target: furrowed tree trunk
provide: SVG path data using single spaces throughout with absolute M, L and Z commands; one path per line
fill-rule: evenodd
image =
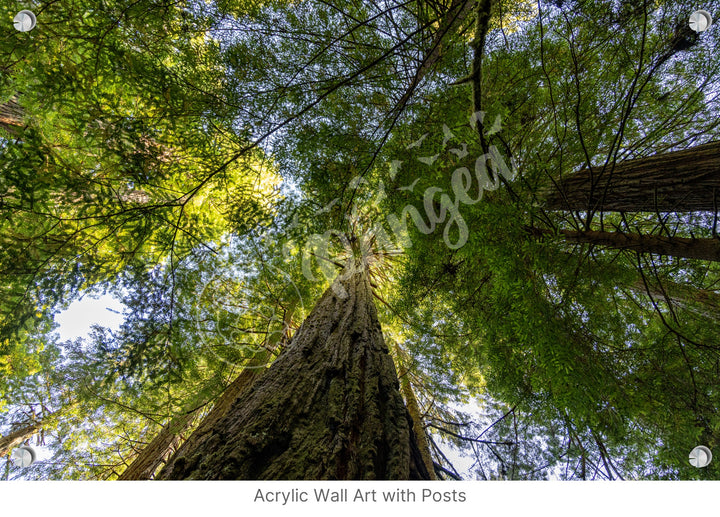
M 720 240 L 709 238 L 697 238 L 667 237 L 655 235 L 629 234 L 617 232 L 560 230 L 560 234 L 564 236 L 567 241 L 593 244 L 618 249 L 669 256 L 714 261 L 720 261 Z
M 3 457 L 10 453 L 12 449 L 33 436 L 40 428 L 40 423 L 37 422 L 25 425 L 17 430 L 12 432 L 6 436 L 0 438 L 0 457 Z
M 551 210 L 649 212 L 676 212 L 717 211 L 720 205 L 720 141 L 681 151 L 661 154 L 646 158 L 625 161 L 617 164 L 611 174 L 610 170 L 603 171 L 598 167 L 591 177 L 590 170 L 582 170 L 563 179 L 545 199 L 545 207 Z
M 280 333 L 274 333 L 269 340 L 267 348 L 259 352 L 251 359 L 238 376 L 222 393 L 209 412 L 187 440 L 182 441 L 181 433 L 189 428 L 197 411 L 182 416 L 177 422 L 165 426 L 152 442 L 145 447 L 131 465 L 119 476 L 118 480 L 143 480 L 150 479 L 160 465 L 164 464 L 171 455 L 180 451 L 180 448 L 191 449 L 210 431 L 215 423 L 226 414 L 234 401 L 255 382 L 264 371 L 274 352 L 282 349 L 289 338 L 289 332 L 294 306 L 286 311 L 284 319 L 284 330 Z
M 190 427 L 197 411 L 194 411 L 173 419 L 167 424 L 162 429 L 153 439 L 138 455 L 131 464 L 118 478 L 118 480 L 146 480 L 151 479 L 156 470 L 161 466 L 180 444 L 181 440 L 181 434 Z
M 184 448 L 190 448 L 212 429 L 213 424 L 226 414 L 232 404 L 242 392 L 249 388 L 255 380 L 264 371 L 260 367 L 264 365 L 270 356 L 270 352 L 263 351 L 250 361 L 250 363 L 222 393 L 212 408 L 188 439 L 182 442 L 180 434 L 188 428 L 192 422 L 191 415 L 184 415 L 173 427 L 169 428 L 170 423 L 164 427 L 151 443 L 146 446 L 123 474 L 117 480 L 143 480 L 150 479 L 159 466 L 167 462 L 168 457 Z
M 417 445 L 410 418 L 399 391 L 397 375 L 383 338 L 366 270 L 352 263 L 323 295 L 283 352 L 251 387 L 236 399 L 229 410 L 193 447 L 179 451 L 157 477 L 164 479 L 428 479 L 428 473 Z

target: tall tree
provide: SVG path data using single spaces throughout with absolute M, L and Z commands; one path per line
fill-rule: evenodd
M 214 425 L 212 430 L 191 448 L 181 448 L 159 475 L 163 479 L 428 479 L 428 474 L 412 428 L 412 422 L 399 392 L 398 379 L 378 322 L 366 265 L 353 259 L 321 298 L 291 341 L 287 349 L 252 387 L 238 398 L 225 416 Z
M 157 435 L 143 449 L 133 461 L 128 468 L 123 471 L 117 480 L 138 480 L 151 479 L 155 473 L 179 447 L 183 439 L 182 434 L 187 431 L 196 415 L 194 411 L 174 418 L 163 427 Z
M 11 139 L 3 139 L 3 252 L 6 334 L 21 333 L 21 342 L 2 341 L 5 372 L 39 357 L 29 320 L 92 285 L 122 278 L 131 315 L 119 333 L 102 333 L 88 344 L 63 344 L 80 376 L 68 377 L 67 388 L 84 396 L 86 416 L 67 410 L 58 422 L 56 452 L 64 468 L 42 467 L 37 476 L 116 478 L 154 441 L 169 443 L 161 428 L 201 404 L 212 413 L 169 462 L 162 476 L 171 478 L 296 477 L 422 477 L 410 426 L 377 322 L 412 356 L 412 390 L 433 433 L 429 441 L 439 473 L 457 476 L 436 445 L 448 441 L 477 450 L 476 459 L 496 458 L 479 476 L 489 478 L 542 477 L 567 466 L 562 478 L 718 477 L 716 466 L 700 470 L 688 466 L 686 453 L 699 442 L 718 444 L 717 323 L 700 304 L 672 305 L 638 291 L 637 284 L 689 284 L 713 293 L 720 280 L 718 266 L 703 252 L 681 257 L 681 248 L 703 247 L 716 235 L 711 214 L 694 212 L 611 212 L 596 204 L 580 211 L 548 210 L 542 196 L 576 169 L 613 171 L 628 157 L 661 155 L 718 140 L 717 32 L 689 33 L 685 2 L 671 0 L 639 4 L 606 0 L 441 2 L 302 2 L 165 4 L 99 1 L 81 27 L 97 39 L 75 37 L 72 11 L 53 1 L 46 6 L 64 37 L 13 33 L 0 42 L 8 60 L 20 59 L 1 92 L 5 101 L 17 93 L 29 125 Z M 281 325 L 277 314 L 292 306 L 284 285 L 289 276 L 308 300 L 320 299 L 289 347 L 247 391 L 230 382 Z M 347 252 L 328 238 L 349 233 L 374 239 L 395 254 L 393 267 L 365 280 L 346 273 L 320 297 Z M 477 394 L 485 395 L 486 426 L 466 424 L 451 407 Z M 273 205 L 272 186 L 282 176 L 287 203 Z M 237 243 L 243 252 L 227 257 L 221 244 Z M 565 238 L 581 234 L 600 246 Z M 40 92 L 59 102 L 40 106 Z M 232 260 L 252 248 L 253 260 Z M 515 172 L 497 174 L 501 160 Z
M 12 135 L 17 133 L 19 128 L 24 124 L 22 107 L 18 104 L 16 96 L 0 104 L 0 127 L 5 130 L 8 134 Z
M 546 208 L 578 211 L 663 212 L 683 212 L 702 211 L 717 212 L 720 198 L 720 162 L 718 158 L 720 144 L 714 142 L 679 151 L 658 154 L 650 157 L 624 161 L 611 166 L 583 170 L 565 177 L 558 183 L 557 188 L 546 197 Z
M 621 231 L 612 232 L 595 230 L 585 231 L 560 229 L 559 233 L 566 241 L 590 244 L 623 250 L 628 250 L 644 254 L 655 254 L 665 256 L 695 259 L 710 261 L 720 261 L 720 243 L 717 239 L 709 238 L 690 238 L 649 234 L 625 233 Z M 529 227 L 528 232 L 534 235 L 548 235 L 552 231 Z

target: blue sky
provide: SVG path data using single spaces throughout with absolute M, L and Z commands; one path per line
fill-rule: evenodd
M 116 331 L 124 319 L 122 315 L 123 304 L 108 294 L 96 298 L 86 295 L 81 299 L 72 303 L 68 308 L 55 316 L 55 321 L 60 325 L 56 331 L 63 341 L 88 336 L 92 325 L 100 325 Z

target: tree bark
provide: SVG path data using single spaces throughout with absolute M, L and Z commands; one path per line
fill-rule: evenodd
M 118 477 L 118 480 L 146 480 L 151 479 L 156 470 L 162 465 L 178 446 L 181 442 L 181 433 L 189 428 L 196 414 L 196 410 L 173 419 L 161 429 L 161 430 L 153 439 L 135 458 L 128 468 Z
M 649 212 L 676 212 L 717 211 L 720 204 L 720 141 L 680 151 L 655 155 L 651 157 L 625 161 L 617 164 L 612 170 L 595 169 L 592 174 L 586 169 L 562 179 L 557 186 L 545 199 L 545 207 L 551 210 Z
M 429 475 L 429 479 L 435 480 L 436 478 L 434 471 L 433 462 L 427 437 L 423 423 L 422 416 L 418 402 L 409 379 L 409 373 L 407 368 L 401 366 L 399 376 L 401 390 L 413 424 L 413 431 L 416 437 L 419 449 L 424 463 Z M 397 346 L 398 356 L 401 350 Z
M 667 237 L 655 235 L 629 234 L 617 232 L 560 230 L 560 234 L 564 236 L 567 241 L 593 244 L 618 249 L 669 256 L 714 261 L 720 261 L 720 240 L 709 238 L 697 238 Z M 538 230 L 543 234 L 546 230 Z M 537 234 L 538 229 L 532 229 Z
M 28 424 L 11 433 L 6 436 L 0 438 L 0 457 L 6 456 L 13 448 L 22 443 L 34 435 L 40 428 L 40 423 L 34 422 L 35 423 Z
M 192 449 L 212 428 L 215 423 L 226 414 L 234 401 L 255 382 L 264 371 L 274 352 L 282 349 L 289 338 L 292 315 L 294 311 L 294 305 L 285 312 L 283 331 L 274 333 L 268 341 L 267 348 L 259 352 L 251 359 L 238 376 L 223 392 L 195 431 L 183 442 L 180 434 L 189 428 L 194 418 L 196 412 L 184 415 L 165 426 L 152 442 L 145 447 L 128 468 L 119 476 L 118 480 L 150 480 L 160 465 L 167 462 L 168 458 L 182 447 Z
M 17 133 L 17 128 L 24 125 L 23 114 L 23 110 L 17 101 L 17 97 L 14 97 L 4 103 L 0 104 L 0 128 L 13 135 Z
M 323 295 L 285 350 L 253 385 L 236 399 L 226 415 L 212 425 L 211 430 L 190 447 L 181 448 L 157 477 L 164 479 L 428 479 L 428 473 L 417 445 L 410 417 L 401 397 L 395 368 L 384 341 L 373 301 L 367 273 L 359 264 L 351 264 Z

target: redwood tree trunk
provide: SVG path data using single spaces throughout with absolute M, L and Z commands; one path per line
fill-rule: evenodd
M 181 456 L 187 450 L 192 450 L 212 431 L 213 427 L 229 410 L 237 398 L 251 387 L 256 380 L 263 374 L 269 361 L 271 361 L 273 354 L 278 351 L 282 351 L 289 340 L 292 316 L 296 306 L 292 305 L 284 314 L 284 327 L 282 332 L 274 332 L 267 341 L 267 348 L 257 353 L 245 366 L 238 376 L 222 393 L 209 412 L 186 441 L 182 443 L 180 451 Z M 139 478 L 126 478 L 122 476 L 118 479 L 141 479 Z
M 161 430 L 153 439 L 138 455 L 129 466 L 118 478 L 120 480 L 146 480 L 151 479 L 156 470 L 161 466 L 180 444 L 182 432 L 189 428 L 196 413 L 192 412 L 174 419 L 163 427 Z
M 31 423 L 12 432 L 6 436 L 0 438 L 0 457 L 6 456 L 13 448 L 22 443 L 34 435 L 40 428 L 40 423 Z
M 412 423 L 399 391 L 398 379 L 381 332 L 366 271 L 357 265 L 350 265 L 323 295 L 285 350 L 253 385 L 236 399 L 227 413 L 190 447 L 182 447 L 159 474 L 159 479 L 429 479 L 412 428 Z
M 716 211 L 720 206 L 720 141 L 684 150 L 618 163 L 612 171 L 596 168 L 591 176 L 590 170 L 583 170 L 561 180 L 557 188 L 546 197 L 545 206 L 551 210 L 651 212 L 675 212 Z
M 198 427 L 182 445 L 178 451 L 178 455 L 184 455 L 186 450 L 192 450 L 205 440 L 213 430 L 217 422 L 228 413 L 233 404 L 260 376 L 265 369 L 255 367 L 251 364 L 241 372 L 238 376 L 223 392 L 211 410 L 200 423 Z M 258 366 L 263 366 L 270 357 L 270 352 L 265 352 L 261 354 L 265 359 L 264 361 L 260 359 L 256 361 Z
M 419 449 L 426 468 L 429 474 L 429 479 L 436 480 L 432 457 L 425 429 L 423 425 L 423 420 L 419 405 L 413 389 L 410 383 L 406 369 L 401 375 L 400 381 L 403 395 L 410 415 L 413 423 L 413 431 L 417 440 Z
M 628 234 L 617 232 L 560 230 L 561 234 L 569 241 L 594 244 L 619 249 L 625 249 L 642 253 L 650 253 L 669 256 L 715 261 L 720 261 L 720 240 L 709 238 L 697 238 L 665 237 L 656 235 Z
M 0 128 L 5 129 L 8 133 L 14 134 L 17 132 L 17 128 L 24 125 L 23 118 L 23 109 L 17 102 L 16 97 L 13 98 L 4 103 L 0 104 Z
M 632 290 L 644 294 L 649 294 L 657 301 L 665 301 L 708 318 L 716 319 L 720 319 L 720 294 L 709 290 L 695 288 L 689 285 L 680 284 L 666 280 L 662 280 L 662 286 L 649 282 L 647 286 L 640 278 L 631 287 Z

